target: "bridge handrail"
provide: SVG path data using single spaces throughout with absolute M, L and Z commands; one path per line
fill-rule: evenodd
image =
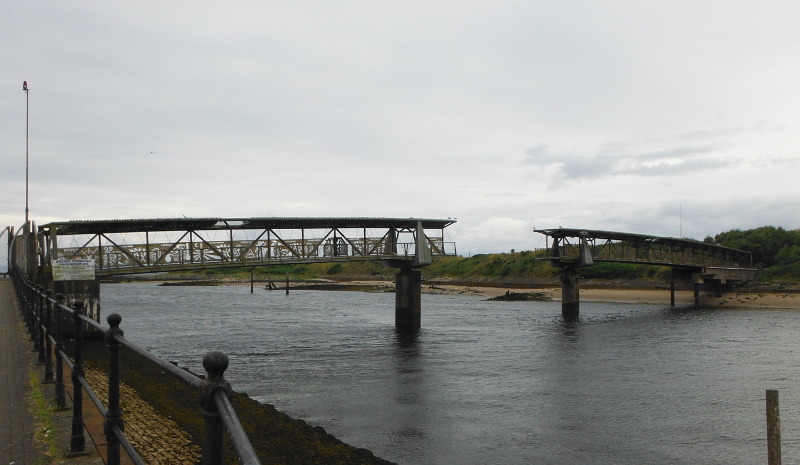
M 60 294 L 53 298 L 52 292 L 36 285 L 15 265 L 12 274 L 13 283 L 25 322 L 41 363 L 45 365 L 45 380 L 56 382 L 55 397 L 56 406 L 65 408 L 65 390 L 62 363 L 66 363 L 72 370 L 73 404 L 73 423 L 70 453 L 79 453 L 85 450 L 81 394 L 83 388 L 105 419 L 104 426 L 110 463 L 119 463 L 121 445 L 135 464 L 146 464 L 124 436 L 121 411 L 119 407 L 119 346 L 125 347 L 201 393 L 201 403 L 207 431 L 203 445 L 204 464 L 222 464 L 223 437 L 222 424 L 227 429 L 235 450 L 241 463 L 256 465 L 260 462 L 229 400 L 233 392 L 224 377 L 224 372 L 228 365 L 228 357 L 220 352 L 210 352 L 204 357 L 203 364 L 207 372 L 207 380 L 202 379 L 156 356 L 141 346 L 125 338 L 119 325 L 122 319 L 117 313 L 108 316 L 109 327 L 106 328 L 83 314 L 83 301 L 75 300 L 72 308 L 64 304 Z M 83 372 L 82 336 L 84 325 L 104 334 L 109 350 L 108 390 L 107 409 L 86 381 Z M 63 348 L 63 317 L 70 317 L 74 324 L 74 361 L 70 361 Z M 52 356 L 55 353 L 55 381 Z

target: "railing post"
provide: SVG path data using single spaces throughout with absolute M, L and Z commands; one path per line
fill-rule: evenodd
M 45 364 L 46 360 L 45 351 L 45 340 L 44 315 L 45 305 L 44 288 L 41 286 L 37 286 L 36 298 L 37 304 L 37 322 L 36 327 L 37 331 L 38 351 L 38 357 L 37 364 Z
M 56 309 L 55 327 L 56 343 L 55 347 L 56 363 L 55 369 L 56 373 L 55 396 L 55 401 L 57 408 L 62 410 L 66 408 L 65 389 L 63 373 L 63 361 L 61 354 L 63 351 L 63 322 L 64 314 L 62 308 L 66 299 L 60 293 L 55 296 L 57 302 Z
M 83 323 L 80 318 L 83 312 L 84 304 L 82 300 L 75 300 L 73 304 L 74 308 L 73 316 L 75 345 L 74 346 L 74 361 L 72 373 L 73 393 L 73 409 L 72 432 L 70 447 L 70 452 L 74 454 L 84 452 L 85 448 L 85 440 L 83 429 L 82 402 L 83 398 L 80 380 L 84 375 L 83 367 L 82 344 L 82 332 Z
M 223 457 L 223 435 L 224 429 L 221 416 L 214 400 L 214 392 L 222 389 L 230 399 L 232 395 L 230 385 L 224 378 L 224 372 L 230 363 L 227 355 L 218 351 L 211 351 L 204 356 L 203 365 L 208 375 L 200 387 L 200 400 L 205 426 L 205 431 L 203 447 L 203 465 L 221 465 Z
M 120 344 L 115 337 L 124 335 L 123 331 L 118 327 L 122 319 L 119 314 L 111 314 L 106 318 L 110 328 L 106 336 L 106 341 L 109 352 L 108 387 L 108 409 L 106 419 L 104 423 L 104 432 L 107 443 L 108 461 L 107 465 L 120 465 L 120 442 L 114 430 L 124 431 L 124 423 L 120 406 L 120 369 L 119 358 Z
M 34 309 L 33 288 L 30 283 L 26 282 L 26 320 L 28 328 L 30 340 L 35 342 L 34 323 Z M 34 351 L 38 348 L 34 347 Z
M 52 315 L 53 311 L 52 302 L 52 298 L 53 290 L 47 289 L 45 295 L 45 302 L 46 304 L 44 321 L 46 330 L 45 337 L 45 372 L 44 383 L 51 383 L 54 381 L 53 376 L 53 344 L 50 337 L 54 334 L 53 329 L 53 319 Z

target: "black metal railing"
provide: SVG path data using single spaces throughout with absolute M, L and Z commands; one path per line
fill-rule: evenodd
M 152 354 L 144 348 L 125 338 L 120 328 L 121 316 L 113 313 L 107 317 L 108 329 L 84 315 L 84 302 L 75 299 L 71 308 L 64 304 L 64 297 L 33 283 L 16 265 L 11 274 L 20 309 L 38 357 L 38 362 L 45 367 L 45 382 L 55 382 L 55 403 L 58 408 L 64 409 L 66 405 L 66 386 L 64 382 L 64 363 L 72 370 L 73 408 L 72 432 L 69 452 L 77 454 L 85 451 L 83 411 L 83 393 L 84 389 L 103 417 L 109 465 L 119 465 L 121 447 L 136 465 L 145 464 L 124 434 L 124 422 L 120 405 L 120 346 L 133 351 L 200 393 L 200 405 L 205 426 L 202 454 L 202 465 L 221 465 L 223 457 L 223 436 L 226 429 L 240 463 L 250 465 L 261 464 L 230 402 L 233 390 L 223 376 L 230 360 L 224 353 L 216 351 L 208 352 L 202 360 L 207 375 L 204 380 Z M 105 337 L 109 355 L 107 409 L 84 378 L 82 338 L 84 327 L 101 332 Z M 64 321 L 71 321 L 74 340 L 73 360 L 69 358 L 64 349 Z

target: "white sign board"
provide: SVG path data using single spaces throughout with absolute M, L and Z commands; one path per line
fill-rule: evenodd
M 53 281 L 95 280 L 95 261 L 92 259 L 58 259 L 53 262 Z

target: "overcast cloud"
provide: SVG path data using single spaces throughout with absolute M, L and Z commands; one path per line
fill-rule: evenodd
M 25 79 L 30 86 L 30 216 L 40 224 L 54 220 L 199 216 L 379 216 L 459 218 L 448 232 L 462 254 L 536 248 L 542 239 L 530 229 L 562 226 L 700 238 L 730 229 L 770 225 L 799 228 L 797 180 L 800 139 L 800 5 L 796 2 L 627 2 L 323 2 L 135 2 L 11 2 L 0 5 L 0 225 L 20 225 L 24 218 L 25 142 Z

